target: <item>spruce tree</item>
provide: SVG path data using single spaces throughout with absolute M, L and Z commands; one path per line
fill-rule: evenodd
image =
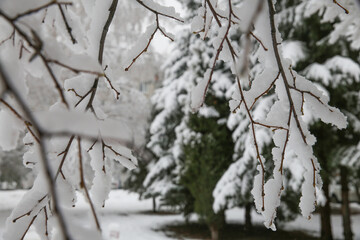
M 181 164 L 182 170 L 180 176 L 180 184 L 185 186 L 190 192 L 194 200 L 194 212 L 198 214 L 201 220 L 208 225 L 210 230 L 212 239 L 219 239 L 219 233 L 225 222 L 225 217 L 224 208 L 214 213 L 213 206 L 213 191 L 217 182 L 228 167 L 232 161 L 233 142 L 231 136 L 231 132 L 227 126 L 226 121 L 229 114 L 226 96 L 221 96 L 221 90 L 216 94 L 208 94 L 205 104 L 198 114 L 190 114 L 187 119 L 185 128 L 183 130 L 183 135 L 187 135 L 191 137 L 184 136 L 183 145 L 183 156 Z
M 330 22 L 326 22 L 322 21 L 323 16 L 323 10 L 316 11 L 310 15 L 307 11 L 312 7 L 311 3 L 303 3 L 299 1 L 285 1 L 280 1 L 279 7 L 284 13 L 284 20 L 281 28 L 283 36 L 291 42 L 295 42 L 301 46 L 303 53 L 302 58 L 294 68 L 295 70 L 304 74 L 308 78 L 318 83 L 320 88 L 327 92 L 330 98 L 330 104 L 335 105 L 348 117 L 348 127 L 343 130 L 339 130 L 333 127 L 327 126 L 314 119 L 310 121 L 312 131 L 317 138 L 317 142 L 314 148 L 314 151 L 322 166 L 323 191 L 327 201 L 324 206 L 320 207 L 321 219 L 321 235 L 322 239 L 332 239 L 330 216 L 330 191 L 329 186 L 337 173 L 336 169 L 348 166 L 350 162 L 350 157 L 347 153 L 355 154 L 359 151 L 356 147 L 360 139 L 358 126 L 360 118 L 360 113 L 358 105 L 360 98 L 359 99 L 360 86 L 359 82 L 360 78 L 359 52 L 352 47 L 354 42 L 350 38 L 340 37 L 336 41 L 332 40 L 332 36 L 336 30 L 338 24 L 342 24 L 342 20 L 338 18 Z M 352 239 L 348 237 L 351 233 L 350 227 L 343 226 L 349 229 L 344 232 L 346 239 Z
M 209 88 L 210 93 L 207 97 L 204 105 L 198 113 L 194 114 L 190 108 L 190 91 L 202 78 L 205 72 L 210 66 L 210 61 L 213 51 L 209 42 L 192 33 L 184 33 L 178 41 L 171 59 L 164 65 L 165 73 L 165 79 L 162 86 L 155 94 L 152 100 L 154 104 L 154 116 L 150 129 L 150 140 L 147 146 L 155 155 L 154 161 L 150 162 L 148 166 L 149 172 L 145 178 L 144 185 L 146 189 L 144 196 L 160 196 L 160 204 L 174 207 L 180 210 L 187 218 L 191 212 L 197 213 L 200 219 L 209 226 L 213 239 L 218 239 L 218 230 L 224 222 L 224 209 L 216 214 L 213 209 L 213 198 L 212 193 L 217 182 L 232 160 L 233 142 L 231 136 L 231 132 L 227 126 L 227 119 L 230 115 L 227 101 L 231 95 L 229 90 L 233 84 L 233 78 L 230 73 L 230 68 L 223 63 L 216 66 L 213 77 L 217 80 Z M 196 1 L 188 1 L 188 7 L 196 10 Z

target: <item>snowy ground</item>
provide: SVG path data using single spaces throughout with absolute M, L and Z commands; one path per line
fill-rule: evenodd
M 147 214 L 152 208 L 152 204 L 151 200 L 139 201 L 137 194 L 130 193 L 120 190 L 115 190 L 111 192 L 110 197 L 101 213 L 101 222 L 105 240 L 130 240 L 167 240 L 172 239 L 165 235 L 163 231 L 155 231 L 168 224 L 181 223 L 184 221 L 181 215 L 159 215 Z M 5 221 L 10 212 L 21 198 L 26 191 L 17 190 L 19 191 L 0 191 L 0 237 L 5 229 Z M 315 215 L 310 221 L 300 217 L 294 221 L 287 224 L 283 227 L 287 230 L 300 230 L 319 237 L 320 221 L 319 216 Z M 75 209 L 75 216 L 83 221 L 90 219 L 87 214 L 88 206 L 84 199 L 80 198 L 79 202 Z M 244 213 L 242 209 L 234 209 L 227 211 L 227 222 L 236 223 L 243 222 Z M 334 215 L 332 219 L 334 237 L 338 239 L 342 239 L 341 215 Z M 352 228 L 355 233 L 354 239 L 360 240 L 360 214 L 352 216 Z M 31 228 L 25 240 L 39 240 L 34 230 Z M 252 217 L 254 223 L 261 224 L 262 220 L 261 216 L 253 212 Z

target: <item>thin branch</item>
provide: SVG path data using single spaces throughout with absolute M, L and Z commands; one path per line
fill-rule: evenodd
M 111 151 L 116 155 L 124 158 L 130 161 L 131 161 L 131 158 L 120 153 L 112 148 L 112 146 L 108 145 L 103 141 L 102 143 L 103 143 L 104 148 L 107 148 Z
M 80 137 L 77 138 L 78 144 L 79 163 L 80 171 L 80 188 L 84 189 L 85 193 L 85 195 L 88 201 L 91 208 L 92 213 L 96 224 L 97 229 L 101 232 L 101 228 L 100 225 L 94 206 L 87 188 L 85 182 L 84 174 L 83 169 L 82 156 L 81 141 Z
M 30 215 L 34 210 L 47 196 L 47 194 L 45 195 L 37 201 L 39 202 L 33 206 L 33 208 L 24 214 L 21 215 L 13 219 L 12 222 L 14 223 L 18 220 L 26 216 L 30 216 Z
M 37 214 L 35 215 L 34 216 L 30 222 L 28 226 L 23 234 L 23 235 L 20 240 L 23 240 L 31 226 L 37 217 Z
M 132 59 L 132 61 L 129 66 L 125 68 L 125 71 L 128 71 L 131 67 L 141 55 L 145 53 L 148 49 L 154 37 L 157 32 L 158 31 L 159 31 L 166 37 L 172 41 L 174 41 L 173 38 L 172 38 L 161 29 L 159 22 L 158 14 L 156 12 L 155 15 L 156 23 L 156 27 L 155 29 L 150 36 L 150 37 L 144 49 L 136 56 Z
M 115 92 L 117 100 L 118 98 L 119 100 L 120 93 L 113 85 L 111 81 L 107 75 L 105 73 L 104 76 L 105 78 L 109 84 L 111 89 Z
M 279 130 L 287 130 L 289 129 L 279 126 L 277 126 L 265 124 L 257 121 L 253 121 L 254 124 L 257 125 L 271 129 L 277 130 L 281 129 Z
M 213 16 L 215 19 L 217 23 L 220 28 L 222 27 L 221 21 L 218 19 L 217 14 L 215 10 L 210 1 L 211 0 L 206 0 L 207 3 L 211 11 Z M 231 44 L 230 39 L 229 41 L 228 37 L 226 33 L 225 39 L 230 50 L 233 60 L 235 60 L 235 58 L 237 55 Z M 233 14 L 231 3 L 231 1 L 229 1 L 229 25 L 231 25 L 231 17 Z
M 50 189 L 51 194 L 53 197 L 54 207 L 54 211 L 58 217 L 60 228 L 66 240 L 71 240 L 66 226 L 64 217 L 60 209 L 56 191 L 55 188 L 55 182 L 52 177 L 52 172 L 50 164 L 47 157 L 46 150 L 46 145 L 44 140 L 44 136 L 39 125 L 36 120 L 28 106 L 26 102 L 17 90 L 13 85 L 13 82 L 6 73 L 3 68 L 0 61 L 0 77 L 3 81 L 7 88 L 13 95 L 16 100 L 31 123 L 37 133 L 40 141 L 39 145 L 41 158 L 43 164 L 42 165 L 44 169 L 45 177 Z M 1 16 L 1 10 L 0 13 Z
M 109 14 L 106 22 L 103 28 L 102 34 L 100 40 L 99 50 L 98 55 L 98 60 L 101 66 L 103 62 L 103 57 L 105 42 L 109 27 L 112 21 L 117 8 L 118 0 L 113 0 L 109 9 Z M 87 110 L 92 107 L 92 105 L 94 98 L 96 94 L 99 78 L 96 78 L 94 81 L 93 85 L 89 91 L 89 94 L 91 90 L 91 92 L 90 99 L 86 107 L 86 111 Z
M 296 87 L 296 78 L 295 74 L 294 74 L 292 69 L 292 65 L 290 65 L 289 68 L 290 73 L 293 79 L 293 85 L 295 89 Z
M 300 92 L 302 95 L 307 94 L 314 98 L 323 105 L 326 106 L 326 105 L 321 99 L 319 96 L 317 96 L 311 92 L 309 91 L 301 90 L 297 88 L 291 87 L 289 87 L 289 88 L 294 90 Z M 329 108 L 327 109 L 331 112 L 333 112 L 333 110 Z M 304 103 L 304 100 L 303 101 Z
M 48 62 L 46 61 L 46 57 L 41 52 L 43 43 L 36 33 L 35 31 L 34 31 L 30 28 L 32 34 L 33 40 L 34 41 L 31 40 L 29 36 L 18 27 L 12 19 L 3 12 L 2 12 L 0 8 L 0 16 L 2 16 L 14 29 L 29 45 L 30 47 L 34 49 L 35 53 L 33 55 L 30 59 L 31 62 L 36 56 L 40 57 L 44 65 L 51 77 L 53 81 L 63 103 L 68 107 L 70 107 L 69 106 L 66 100 L 62 89 L 55 75 L 50 67 Z
M 337 0 L 333 0 L 334 3 L 344 10 L 346 14 L 349 14 L 349 11 L 339 3 L 338 2 Z
M 91 88 L 85 95 L 81 97 L 79 101 L 75 104 L 75 108 L 76 107 L 89 95 L 90 95 L 90 92 L 91 94 L 94 90 L 94 88 Z
M 53 63 L 60 66 L 64 68 L 66 68 L 73 72 L 77 74 L 80 73 L 86 73 L 99 76 L 100 77 L 104 76 L 104 73 L 99 72 L 90 70 L 81 69 L 77 69 L 73 67 L 66 64 L 62 63 L 57 60 L 51 59 L 46 59 L 47 62 L 52 63 Z
M 102 170 L 105 174 L 106 173 L 105 160 L 106 157 L 105 152 L 105 144 L 103 140 L 102 141 L 101 145 L 102 149 L 102 154 L 103 166 Z
M 232 14 L 231 5 L 231 1 L 229 0 L 230 9 L 229 10 L 229 19 L 225 34 L 224 35 L 222 38 L 218 48 L 216 51 L 216 53 L 213 59 L 214 59 L 212 64 L 208 80 L 207 79 L 207 83 L 202 94 L 202 103 L 204 102 L 206 95 L 206 93 L 210 85 L 214 71 L 215 71 L 215 67 L 221 52 L 223 50 L 223 46 L 225 41 L 228 41 L 229 50 L 231 45 L 230 42 L 228 40 L 228 34 L 230 30 L 231 26 L 231 12 Z M 216 14 L 216 11 L 208 0 L 206 0 L 212 12 L 214 17 L 218 23 L 218 24 L 221 28 L 221 23 Z M 230 50 L 233 61 L 235 61 L 235 56 L 233 52 L 231 51 Z
M 145 4 L 142 0 L 136 0 L 138 3 L 150 11 L 157 15 L 160 15 L 168 18 L 173 19 L 180 22 L 184 23 L 184 21 L 180 19 L 173 16 L 168 15 L 160 12 L 156 10 L 151 8 Z
M 59 10 L 63 19 L 63 21 L 73 44 L 76 44 L 77 42 L 72 33 L 72 28 L 70 27 L 65 15 L 65 14 L 60 3 L 57 3 Z
M 28 130 L 29 132 L 33 137 L 37 143 L 40 143 L 40 141 L 38 137 L 35 134 L 31 128 L 32 124 L 28 121 L 23 118 L 9 103 L 4 100 L 5 99 L 0 98 L 0 102 L 4 104 L 18 119 L 22 121 Z
M 20 48 L 19 55 L 19 59 L 21 59 L 23 54 L 23 50 L 24 50 L 29 53 L 31 53 L 29 49 L 27 49 L 24 45 L 24 43 L 21 39 L 20 42 Z
M 240 80 L 238 76 L 236 76 L 237 83 L 240 94 L 244 104 L 245 108 L 251 124 L 251 129 L 253 137 L 255 149 L 256 151 L 256 156 L 260 164 L 262 171 L 262 211 L 265 211 L 265 193 L 264 189 L 265 181 L 265 169 L 264 164 L 261 158 L 260 151 L 258 144 L 256 135 L 255 130 L 255 122 L 252 117 L 250 110 L 247 105 L 245 99 L 241 85 Z
M 57 0 L 54 0 L 46 4 L 33 9 L 28 10 L 25 12 L 19 14 L 12 18 L 13 21 L 16 21 L 23 17 L 36 13 L 53 5 L 66 5 L 64 6 L 72 5 L 72 2 L 57 2 Z
M 298 129 L 300 133 L 305 144 L 307 144 L 306 138 L 304 132 L 302 128 L 295 108 L 291 93 L 290 92 L 290 88 L 284 68 L 282 64 L 280 54 L 279 54 L 277 41 L 276 34 L 276 30 L 274 18 L 275 12 L 273 5 L 272 0 L 268 0 L 269 14 L 270 20 L 271 34 L 274 52 L 278 67 L 282 77 L 284 85 L 287 95 L 289 102 L 290 108 L 293 112 L 293 116 L 295 120 Z
M 279 170 L 282 176 L 283 174 L 283 165 L 285 157 L 286 149 L 289 139 L 291 119 L 292 115 L 292 112 L 290 108 L 288 120 L 287 124 L 288 128 L 286 131 L 286 136 L 284 144 L 283 149 L 281 156 L 281 161 Z
M 74 88 L 69 89 L 67 91 L 69 92 L 73 92 L 74 93 L 76 97 L 83 98 L 84 98 L 84 97 L 78 94 Z
M 87 151 L 88 152 L 90 152 L 93 148 L 97 142 L 98 140 L 97 138 L 89 148 Z
M 46 206 L 42 209 L 44 210 L 45 222 L 45 235 L 48 236 L 48 216 Z
M 254 102 L 253 103 L 250 108 L 250 111 L 254 106 L 255 104 L 258 100 L 259 99 L 263 96 L 267 94 L 272 88 L 275 83 L 278 79 L 280 75 L 280 72 L 279 72 L 275 79 L 273 81 L 270 85 L 265 91 L 255 98 Z
M 63 90 L 58 81 L 53 71 L 50 67 L 48 62 L 47 62 L 45 57 L 43 55 L 39 55 L 43 62 L 54 83 L 56 88 L 58 91 L 62 101 L 66 106 L 68 108 L 69 108 L 69 104 L 68 104 L 64 94 Z
M 13 46 L 15 43 L 15 29 L 13 29 L 13 30 L 9 37 L 6 38 L 0 42 L 0 46 L 1 45 L 7 41 L 11 39 L 13 39 Z
M 268 48 L 266 48 L 262 41 L 251 31 L 250 30 L 250 35 L 258 41 L 261 46 L 262 46 L 265 51 L 268 51 Z
M 316 194 L 316 174 L 317 170 L 315 166 L 314 161 L 312 158 L 311 161 L 313 169 L 313 185 L 314 191 L 315 201 L 315 205 L 317 205 Z
M 233 109 L 235 110 L 231 111 L 235 114 L 236 113 L 239 108 L 240 110 L 241 105 L 243 101 L 244 100 L 240 100 L 240 101 L 237 107 Z
M 55 182 L 58 176 L 62 169 L 62 167 L 64 163 L 70 148 L 74 138 L 74 134 L 70 139 L 64 151 L 57 156 L 63 155 L 63 156 L 60 163 L 54 179 L 55 179 Z

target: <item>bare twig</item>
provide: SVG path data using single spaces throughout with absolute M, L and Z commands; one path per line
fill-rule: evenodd
M 64 6 L 72 5 L 72 2 L 57 2 L 57 0 L 52 0 L 54 1 L 48 2 L 48 3 L 33 9 L 28 10 L 25 12 L 19 14 L 12 18 L 13 21 L 16 21 L 23 17 L 31 15 L 49 7 L 53 5 L 66 5 Z
M 48 236 L 48 216 L 46 206 L 42 209 L 44 210 L 45 222 L 45 235 Z
M 275 83 L 278 79 L 280 75 L 280 71 L 274 80 L 266 90 L 258 96 L 256 97 L 253 103 L 250 108 L 250 111 L 254 106 L 255 104 L 258 100 L 259 99 L 263 96 L 265 95 L 271 90 Z
M 86 73 L 99 76 L 100 77 L 104 76 L 104 73 L 99 72 L 90 70 L 81 69 L 77 69 L 73 67 L 66 64 L 62 63 L 57 60 L 51 59 L 47 59 L 45 60 L 49 63 L 53 63 L 60 66 L 64 68 L 66 68 L 75 73 Z
M 83 96 L 79 95 L 74 88 L 69 89 L 66 91 L 70 92 L 73 92 L 74 93 L 76 97 L 83 98 Z
M 262 46 L 265 51 L 268 51 L 268 48 L 266 48 L 262 41 L 251 31 L 250 30 L 250 35 L 258 41 L 261 46 Z
M 154 37 L 157 32 L 158 31 L 159 31 L 166 37 L 172 41 L 174 41 L 170 36 L 166 34 L 164 30 L 161 29 L 159 22 L 158 14 L 156 13 L 155 12 L 156 23 L 156 27 L 155 29 L 150 36 L 150 37 L 144 49 L 136 56 L 133 59 L 129 66 L 125 68 L 125 71 L 128 71 L 131 67 L 141 55 L 145 53 L 148 49 Z
M 343 6 L 339 3 L 338 2 L 337 0 L 333 0 L 334 3 L 344 10 L 346 14 L 349 14 L 349 11 Z
M 15 43 L 15 29 L 13 29 L 13 30 L 9 37 L 6 38 L 0 42 L 0 46 L 1 45 L 7 41 L 11 39 L 13 39 L 13 46 Z
M 142 0 L 136 0 L 138 3 L 150 11 L 157 15 L 160 15 L 168 18 L 173 19 L 175 20 L 183 23 L 184 21 L 178 18 L 162 13 L 156 10 L 151 8 L 145 4 Z
M 72 33 L 72 28 L 70 27 L 65 15 L 65 14 L 60 3 L 57 3 L 59 10 L 63 19 L 63 21 L 73 44 L 76 44 L 77 42 Z
M 84 175 L 83 169 L 82 156 L 81 141 L 80 137 L 77 138 L 78 144 L 78 149 L 80 174 L 80 188 L 84 189 L 85 195 L 88 201 L 91 208 L 92 213 L 96 224 L 97 229 L 101 232 L 101 229 L 99 221 L 97 215 L 95 211 L 95 208 L 92 201 L 86 185 Z
M 117 7 L 118 1 L 119 0 L 113 0 L 109 9 L 109 14 L 106 22 L 103 28 L 102 34 L 100 40 L 99 50 L 98 55 L 98 60 L 101 65 L 102 65 L 103 61 L 103 57 L 105 42 L 109 27 L 112 21 Z M 91 92 L 90 99 L 86 107 L 86 110 L 90 109 L 92 106 L 93 101 L 96 94 L 99 78 L 95 78 L 94 82 L 91 89 L 89 91 L 89 95 L 91 90 Z
M 265 199 L 264 201 L 265 193 L 264 189 L 265 181 L 265 169 L 264 164 L 261 158 L 260 150 L 258 144 L 256 135 L 255 130 L 255 122 L 252 117 L 252 115 L 250 111 L 250 109 L 247 105 L 246 101 L 244 100 L 245 98 L 241 85 L 240 80 L 238 76 L 236 76 L 236 79 L 237 83 L 241 98 L 243 101 L 248 117 L 250 121 L 252 134 L 254 142 L 254 144 L 256 152 L 256 157 L 260 164 L 262 171 L 262 211 L 265 211 Z
M 105 73 L 104 76 L 105 78 L 109 84 L 111 89 L 115 92 L 117 100 L 118 98 L 119 100 L 120 93 L 113 85 L 111 81 L 107 75 Z
M 28 130 L 29 132 L 33 137 L 37 143 L 40 143 L 40 141 L 38 137 L 35 134 L 31 128 L 32 124 L 21 116 L 9 103 L 4 100 L 5 99 L 0 98 L 0 102 L 4 104 L 16 117 L 22 121 Z
M 22 236 L 20 240 L 23 240 L 31 226 L 37 217 L 38 215 L 37 214 L 35 215 L 34 216 L 30 222 L 28 226 Z
M 320 103 L 325 106 L 326 106 L 324 102 L 323 102 L 319 96 L 317 96 L 311 92 L 306 90 L 301 90 L 297 88 L 293 87 L 288 87 L 291 89 L 299 92 L 303 95 L 302 96 L 305 94 L 307 94 L 314 98 Z M 331 112 L 333 112 L 333 110 L 329 108 L 327 109 Z M 303 101 L 304 103 L 304 98 Z
M 74 134 L 70 139 L 64 151 L 57 156 L 63 155 L 63 157 L 62 158 L 54 179 L 55 179 L 55 182 L 58 176 L 61 171 L 62 167 L 64 163 L 70 148 L 74 138 Z

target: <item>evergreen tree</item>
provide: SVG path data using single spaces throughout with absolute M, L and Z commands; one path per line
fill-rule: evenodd
M 322 239 L 332 239 L 330 216 L 330 192 L 329 185 L 337 172 L 336 170 L 341 166 L 357 165 L 350 161 L 351 157 L 347 154 L 356 155 L 357 145 L 360 139 L 359 134 L 360 113 L 359 108 L 360 77 L 359 52 L 352 47 L 357 46 L 358 39 L 347 38 L 340 36 L 338 27 L 344 23 L 343 18 L 331 19 L 334 21 L 326 22 L 322 21 L 323 17 L 323 10 L 313 9 L 315 6 L 311 3 L 303 3 L 299 1 L 281 1 L 279 6 L 285 14 L 283 23 L 281 28 L 283 36 L 291 42 L 297 44 L 301 50 L 302 54 L 292 54 L 296 56 L 302 55 L 302 58 L 294 68 L 296 71 L 301 72 L 310 79 L 318 83 L 320 88 L 327 92 L 330 98 L 330 104 L 335 105 L 348 117 L 348 128 L 341 130 L 322 124 L 314 118 L 310 122 L 312 130 L 317 138 L 317 142 L 314 148 L 314 151 L 322 166 L 323 191 L 327 201 L 324 206 L 320 208 L 321 216 L 321 231 Z M 347 236 L 352 233 L 345 233 L 346 239 L 352 239 Z M 338 36 L 334 42 L 334 34 Z M 351 25 L 351 21 L 346 21 Z
M 229 114 L 226 96 L 226 88 L 219 91 L 215 94 L 208 94 L 205 104 L 197 114 L 190 114 L 187 119 L 185 128 L 182 130 L 183 154 L 181 165 L 182 169 L 180 176 L 180 184 L 185 186 L 190 192 L 194 200 L 194 212 L 198 214 L 201 220 L 208 225 L 211 233 L 212 239 L 219 239 L 219 231 L 225 223 L 225 208 L 220 211 L 214 212 L 213 207 L 213 196 L 212 194 L 217 182 L 228 167 L 232 161 L 233 142 L 231 136 L 231 132 L 227 126 L 226 121 Z M 213 85 L 210 89 L 214 90 Z
M 194 114 L 190 108 L 190 91 L 202 78 L 205 72 L 210 66 L 210 59 L 214 53 L 209 42 L 192 33 L 186 33 L 181 36 L 169 62 L 165 64 L 165 79 L 162 87 L 157 91 L 152 99 L 154 106 L 154 117 L 150 127 L 150 140 L 147 146 L 155 155 L 154 161 L 150 162 L 148 166 L 149 171 L 144 182 L 145 190 L 144 197 L 161 196 L 161 205 L 173 206 L 180 210 L 187 218 L 191 212 L 197 213 L 201 219 L 209 226 L 213 239 L 218 239 L 218 230 L 224 222 L 224 210 L 216 214 L 212 208 L 213 202 L 212 193 L 216 183 L 232 161 L 231 157 L 233 148 L 233 142 L 231 138 L 231 133 L 226 124 L 229 114 L 227 101 L 231 95 L 229 90 L 233 84 L 229 67 L 223 64 L 216 66 L 213 77 L 217 80 L 209 88 L 210 93 L 207 97 L 204 105 L 198 113 Z M 188 7 L 195 9 L 196 1 L 188 1 Z
M 173 57 L 165 65 L 165 78 L 162 87 L 156 91 L 151 100 L 153 104 L 153 118 L 150 127 L 150 139 L 147 146 L 155 156 L 148 166 L 148 173 L 143 183 L 146 190 L 143 195 L 146 197 L 152 197 L 161 196 L 163 201 L 166 199 L 168 205 L 177 206 L 176 197 L 173 202 L 171 198 L 175 192 L 179 192 L 177 183 L 178 167 L 177 159 L 181 153 L 181 147 L 176 141 L 176 129 L 184 119 L 188 89 L 192 86 L 191 81 L 194 77 L 191 74 L 199 63 L 191 60 L 189 48 L 190 44 L 190 35 L 180 37 L 178 46 L 174 51 Z

